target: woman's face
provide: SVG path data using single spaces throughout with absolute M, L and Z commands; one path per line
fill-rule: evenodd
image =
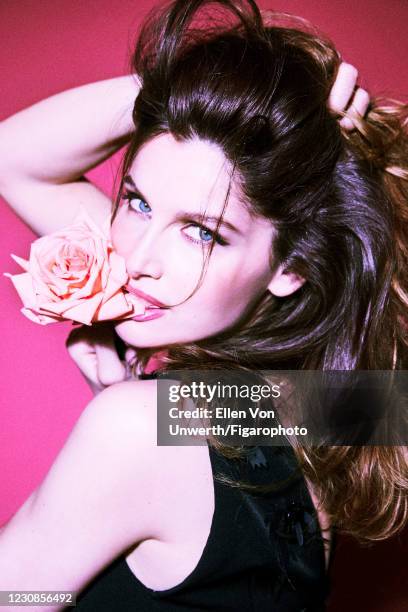
M 269 261 L 274 228 L 269 220 L 251 216 L 239 200 L 236 189 L 232 186 L 222 225 L 219 229 L 219 240 L 211 233 L 222 210 L 228 189 L 229 181 L 226 158 L 216 145 L 197 139 L 186 142 L 177 142 L 170 133 L 157 137 L 145 144 L 135 158 L 126 181 L 126 191 L 112 226 L 112 239 L 115 250 L 125 258 L 130 286 L 171 307 L 163 310 L 150 309 L 138 320 L 127 320 L 116 324 L 117 333 L 126 343 L 142 348 L 196 341 L 226 330 L 238 322 L 264 293 L 272 279 L 276 281 L 278 273 L 272 274 Z M 203 253 L 208 249 L 212 239 L 216 240 L 201 287 L 186 301 L 178 306 L 196 287 L 203 265 Z M 198 218 L 204 211 L 206 217 L 201 228 Z M 150 314 L 161 315 L 149 319 Z

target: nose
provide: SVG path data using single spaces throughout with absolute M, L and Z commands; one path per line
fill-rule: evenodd
M 126 259 L 127 270 L 129 277 L 135 279 L 146 276 L 158 279 L 162 276 L 163 271 L 162 260 L 160 254 L 164 249 L 160 249 L 156 234 L 149 230 L 146 230 L 143 236 L 138 237 L 137 242 L 132 250 Z

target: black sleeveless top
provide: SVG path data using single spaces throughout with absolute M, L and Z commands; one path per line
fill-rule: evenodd
M 201 612 L 205 610 L 217 612 L 320 612 L 325 610 L 324 602 L 328 593 L 328 582 L 326 574 L 323 543 L 316 512 L 303 476 L 300 472 L 292 447 L 259 447 L 250 448 L 250 454 L 244 459 L 227 459 L 213 448 L 209 447 L 213 477 L 219 474 L 257 484 L 281 483 L 277 491 L 270 493 L 250 493 L 220 482 L 214 477 L 215 507 L 209 536 L 200 560 L 190 575 L 175 587 L 160 591 L 145 587 L 133 574 L 122 555 L 101 572 L 78 596 L 76 609 L 89 612 Z M 285 485 L 282 489 L 282 481 L 290 479 Z

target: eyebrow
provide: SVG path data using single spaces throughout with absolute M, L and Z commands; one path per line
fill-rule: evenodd
M 204 216 L 199 213 L 186 211 L 183 211 L 177 215 L 177 219 L 185 221 L 190 220 L 197 221 L 199 224 L 204 222 L 211 221 L 218 223 L 220 217 L 212 216 Z M 148 204 L 149 204 L 148 200 L 138 188 L 135 183 L 133 179 L 129 174 L 124 177 L 124 184 L 129 185 L 139 197 Z M 242 231 L 230 222 L 223 218 L 219 226 L 224 226 L 228 228 L 232 231 L 238 234 L 242 235 Z

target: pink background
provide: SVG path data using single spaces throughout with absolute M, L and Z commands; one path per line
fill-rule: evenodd
M 1 476 L 0 499 L 0 525 L 11 516 L 43 478 L 91 394 L 67 355 L 63 344 L 70 325 L 36 326 L 19 313 L 20 303 L 8 279 L 0 275 L 0 289 L 2 308 L 0 365 L 2 374 L 0 384 L 0 454 Z M 0 4 L 0 71 L 1 77 L 0 120 L 44 97 L 73 86 L 126 73 L 128 52 L 141 17 L 153 3 L 149 0 L 124 0 L 114 3 L 110 0 L 20 0 Z M 353 63 L 360 69 L 362 85 L 377 93 L 382 92 L 407 100 L 408 78 L 406 71 L 408 7 L 406 0 L 364 0 L 323 2 L 318 0 L 280 0 L 260 3 L 262 7 L 287 11 L 308 18 L 334 39 L 345 60 Z M 365 551 L 342 537 L 333 571 L 332 612 L 342 610 L 401 611 L 408 597 L 407 587 L 403 580 L 403 564 L 408 552 L 406 532 L 403 537 L 379 544 Z M 19 272 L 18 266 L 8 257 L 12 251 L 26 258 L 33 235 L 0 200 L 1 231 L 0 250 L 0 271 Z M 112 166 L 106 163 L 91 173 L 93 178 L 107 193 L 111 192 Z

